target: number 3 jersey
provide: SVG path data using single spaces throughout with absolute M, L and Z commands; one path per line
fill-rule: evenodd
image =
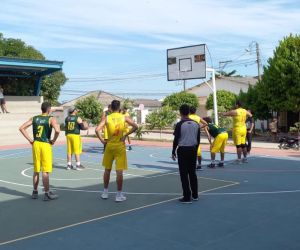
M 108 135 L 108 142 L 111 143 L 119 143 L 122 141 L 120 141 L 123 136 L 123 134 L 125 127 L 125 117 L 124 115 L 120 113 L 115 112 L 113 113 L 112 113 L 106 117 L 106 124 Z
M 80 126 L 77 121 L 78 120 L 78 116 L 74 115 L 69 115 L 65 120 L 65 133 L 66 135 L 70 134 L 74 134 L 79 135 L 80 133 Z
M 50 143 L 51 134 L 52 130 L 52 125 L 51 127 L 50 122 L 51 116 L 45 115 L 37 115 L 39 116 L 34 116 L 32 121 L 33 133 L 34 141 L 38 141 L 43 142 Z

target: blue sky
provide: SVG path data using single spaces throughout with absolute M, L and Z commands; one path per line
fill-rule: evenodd
M 63 88 L 60 100 L 69 100 L 90 90 L 102 90 L 133 98 L 138 97 L 161 98 L 165 95 L 182 89 L 181 82 L 167 82 L 166 77 L 166 49 L 196 44 L 206 43 L 210 51 L 212 60 L 207 56 L 208 65 L 218 68 L 220 61 L 233 60 L 230 64 L 226 65 L 225 71 L 236 69 L 239 74 L 253 76 L 257 74 L 254 48 L 249 52 L 245 51 L 252 41 L 258 42 L 260 46 L 263 64 L 265 64 L 280 40 L 285 36 L 291 33 L 300 33 L 300 2 L 296 0 L 251 0 L 216 0 L 212 1 L 196 0 L 116 0 L 112 1 L 94 0 L 57 0 L 47 1 L 25 0 L 1 0 L 0 31 L 7 37 L 20 38 L 40 51 L 50 60 L 64 60 L 64 71 L 69 79 Z M 196 84 L 200 81 L 187 81 L 188 87 Z

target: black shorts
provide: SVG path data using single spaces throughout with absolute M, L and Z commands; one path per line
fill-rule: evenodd
M 0 98 L 0 105 L 2 105 L 6 104 L 5 99 L 4 98 Z

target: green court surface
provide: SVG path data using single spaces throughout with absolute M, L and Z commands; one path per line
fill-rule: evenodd
M 114 201 L 116 186 L 114 173 L 111 178 L 109 200 L 101 200 L 100 195 L 103 188 L 102 181 L 103 170 L 101 166 L 102 148 L 97 144 L 86 144 L 82 158 L 82 162 L 87 169 L 81 171 L 65 170 L 65 146 L 54 146 L 54 169 L 51 178 L 52 189 L 59 195 L 59 199 L 51 202 L 43 202 L 42 186 L 39 191 L 40 195 L 38 200 L 32 200 L 30 196 L 32 189 L 32 162 L 30 149 L 24 149 L 0 151 L 0 194 L 1 214 L 0 249 L 64 249 L 68 248 L 79 249 L 100 249 L 96 246 L 101 243 L 103 249 L 154 249 L 232 249 L 278 249 L 296 249 L 300 242 L 291 229 L 285 232 L 289 237 L 282 240 L 278 238 L 272 240 L 280 231 L 276 225 L 280 224 L 282 228 L 300 228 L 296 221 L 300 220 L 297 210 L 300 206 L 299 194 L 300 190 L 299 178 L 300 170 L 299 161 L 279 158 L 252 157 L 247 165 L 232 165 L 230 161 L 236 156 L 228 154 L 226 168 L 206 169 L 198 173 L 200 200 L 190 205 L 183 205 L 177 201 L 181 194 L 181 187 L 176 162 L 171 161 L 169 148 L 135 146 L 133 151 L 128 152 L 129 168 L 125 175 L 124 190 L 128 200 L 120 204 Z M 265 227 L 265 237 L 259 237 L 257 233 Z M 247 244 L 253 237 L 258 237 L 257 241 Z M 204 158 L 208 158 L 208 153 L 204 153 Z M 287 212 L 286 207 L 291 207 Z

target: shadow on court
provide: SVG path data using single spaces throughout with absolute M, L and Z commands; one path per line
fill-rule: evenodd
M 32 235 L 77 223 L 122 212 L 179 197 L 181 192 L 179 177 L 175 175 L 160 176 L 152 175 L 147 175 L 147 178 L 131 178 L 125 180 L 125 188 L 128 201 L 121 203 L 115 203 L 114 198 L 115 194 L 110 194 L 110 200 L 101 200 L 99 190 L 104 190 L 102 185 L 96 185 L 82 186 L 74 188 L 58 185 L 55 186 L 56 192 L 60 196 L 58 200 L 46 202 L 42 201 L 43 195 L 41 191 L 38 200 L 32 200 L 30 196 L 32 188 L 28 187 L 23 187 L 21 192 L 10 188 L 1 187 L 0 192 L 18 197 L 5 201 L 3 198 L 0 202 L 1 206 L 1 211 L 0 218 L 1 224 L 6 226 L 0 228 L 0 242 L 4 242 Z M 224 181 L 210 180 L 206 179 L 199 182 L 199 190 L 203 191 L 221 187 L 232 182 L 224 183 Z M 112 182 L 109 190 L 114 192 L 116 184 Z

